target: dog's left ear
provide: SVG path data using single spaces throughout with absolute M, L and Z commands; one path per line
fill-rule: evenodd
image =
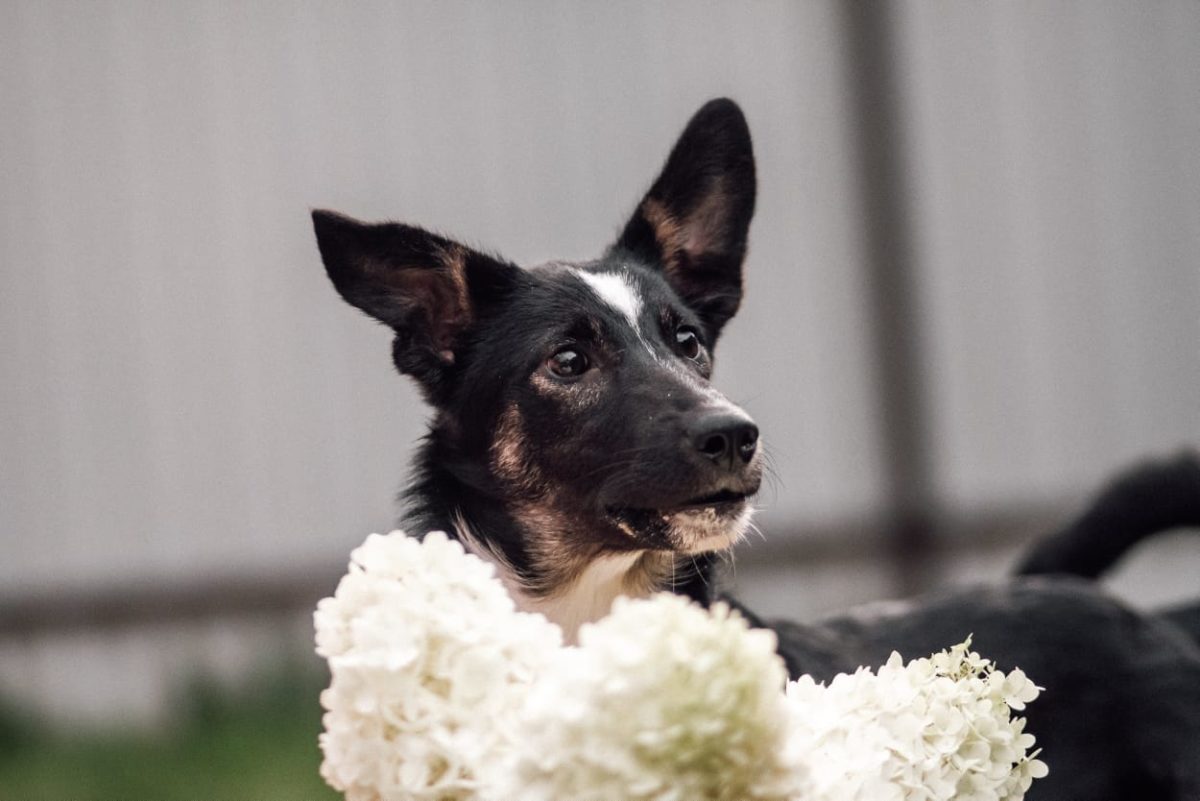
M 710 344 L 737 310 L 742 296 L 742 265 L 746 252 L 748 231 L 754 208 L 756 189 L 755 166 L 749 130 L 741 110 L 732 100 L 722 98 L 708 102 L 693 116 L 672 151 L 662 171 L 609 252 L 612 256 L 624 252 L 660 269 L 672 287 L 706 324 Z
M 468 329 L 475 323 L 482 309 L 504 295 L 519 279 L 522 271 L 518 267 L 417 227 L 396 223 L 366 224 L 337 213 L 319 210 L 311 213 L 318 244 L 330 280 L 346 301 L 394 329 L 393 359 L 400 372 L 416 377 L 435 406 L 444 398 Z

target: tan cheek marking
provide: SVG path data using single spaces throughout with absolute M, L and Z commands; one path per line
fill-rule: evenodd
M 559 383 L 539 371 L 530 378 L 533 387 L 540 395 L 553 398 L 571 411 L 577 413 L 582 413 L 593 406 L 600 400 L 602 393 L 602 388 L 599 382 L 591 381 L 585 381 L 568 385 Z
M 542 373 L 540 369 L 534 373 L 531 379 L 531 382 L 536 390 L 541 394 L 546 395 L 560 395 L 563 388 L 557 384 L 550 378 Z
M 571 546 L 568 533 L 571 529 L 571 521 L 548 502 L 518 503 L 512 511 L 514 517 L 526 536 L 525 545 L 540 576 L 540 583 L 529 588 L 536 595 L 552 595 L 561 589 L 586 566 L 586 559 Z
M 491 448 L 492 467 L 497 476 L 510 483 L 528 490 L 533 490 L 541 483 L 538 471 L 530 464 L 525 452 L 525 438 L 523 421 L 519 410 L 515 404 L 511 404 L 505 409 L 500 418 Z

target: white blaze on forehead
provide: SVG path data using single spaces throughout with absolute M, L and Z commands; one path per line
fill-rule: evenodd
M 634 330 L 640 333 L 638 322 L 642 306 L 641 298 L 628 277 L 611 272 L 593 273 L 580 270 L 576 273 L 587 283 L 599 298 L 622 314 L 628 321 Z

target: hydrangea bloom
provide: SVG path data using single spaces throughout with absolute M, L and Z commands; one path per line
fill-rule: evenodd
M 1010 715 L 1037 697 L 1039 690 L 1018 668 L 1006 675 L 970 649 L 970 639 L 944 652 L 905 664 L 896 652 L 876 674 L 864 668 L 851 675 L 838 675 L 826 688 L 806 676 L 788 684 L 787 696 L 792 708 L 790 752 L 804 764 L 802 798 L 817 801 L 889 801 L 893 799 L 1019 801 L 1034 779 L 1047 774 L 1046 765 L 1028 752 L 1035 739 L 1023 731 L 1025 720 Z
M 750 629 L 744 620 L 722 603 L 707 611 L 677 595 L 661 594 L 647 600 L 618 599 L 609 617 L 581 629 L 579 648 L 563 650 L 555 666 L 532 691 L 523 717 L 517 752 L 495 772 L 496 797 L 526 801 L 610 801 L 614 799 L 666 801 L 788 799 L 794 790 L 794 770 L 783 758 L 789 718 L 782 690 L 787 677 L 771 631 Z
M 315 614 L 318 653 L 329 661 L 332 685 L 324 692 L 323 777 L 352 801 L 514 801 L 597 801 L 611 799 L 658 801 L 939 801 L 943 799 L 1020 800 L 1034 779 L 1047 773 L 1020 718 L 1011 717 L 1039 694 L 1020 669 L 1004 674 L 964 644 L 905 665 L 897 653 L 876 673 L 863 668 L 823 686 L 806 677 L 788 684 L 773 632 L 753 629 L 722 603 L 708 610 L 668 593 L 643 601 L 618 600 L 608 618 L 582 628 L 579 648 L 562 648 L 560 631 L 539 615 L 519 613 L 492 568 L 437 531 L 421 542 L 395 532 L 371 537 L 353 553 L 349 572 Z
M 350 568 L 333 597 L 321 601 L 315 614 L 317 652 L 328 660 L 332 685 L 322 693 L 325 732 L 321 736 L 323 778 L 353 801 L 401 799 L 471 799 L 480 797 L 477 770 L 508 749 L 509 721 L 514 720 L 531 682 L 562 641 L 558 629 L 539 615 L 520 614 L 489 566 L 437 531 L 420 542 L 395 531 L 388 536 L 372 535 L 351 556 Z

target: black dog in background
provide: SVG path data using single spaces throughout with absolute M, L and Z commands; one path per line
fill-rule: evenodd
M 526 269 L 416 227 L 395 223 L 365 224 L 331 212 L 313 212 L 317 240 L 328 274 L 344 299 L 394 330 L 393 363 L 417 381 L 435 412 L 409 493 L 405 526 L 414 533 L 443 529 L 491 562 L 521 607 L 542 612 L 572 636 L 581 624 L 605 615 L 614 597 L 672 589 L 709 603 L 713 554 L 731 546 L 746 532 L 763 468 L 757 429 L 748 415 L 711 387 L 712 352 L 719 335 L 740 304 L 744 255 L 755 199 L 755 166 L 748 127 L 735 103 L 716 99 L 697 112 L 617 240 L 600 258 L 587 262 L 553 262 Z M 976 647 L 1006 670 L 1019 666 L 1046 689 L 1027 715 L 1052 774 L 1035 784 L 1029 798 L 1065 801 L 1200 800 L 1200 648 L 1170 621 L 1132 612 L 1080 577 L 1029 575 L 1000 586 L 960 590 L 902 604 L 871 607 L 811 626 L 769 620 L 791 672 L 826 677 L 864 665 L 880 665 L 894 648 L 910 658 L 940 650 L 974 633 Z M 1149 468 L 1116 484 L 1075 526 L 1048 540 L 1029 557 L 1024 573 L 1097 573 L 1134 541 L 1157 530 L 1200 520 L 1200 469 L 1192 456 Z
M 954 590 L 908 602 L 872 605 L 808 626 L 781 621 L 757 621 L 777 631 L 790 673 L 809 673 L 822 679 L 866 665 L 881 664 L 893 649 L 910 656 L 931 652 L 973 633 L 975 646 L 1006 670 L 1019 666 L 1046 690 L 1024 713 L 1051 775 L 1034 783 L 1027 799 L 1126 799 L 1200 799 L 1200 605 L 1185 605 L 1158 615 L 1140 615 L 1105 595 L 1092 582 L 1137 542 L 1161 531 L 1184 527 L 1200 528 L 1200 457 L 1187 452 L 1171 460 L 1144 464 L 1118 478 L 1070 525 L 1037 543 L 1018 567 L 1018 578 L 998 586 Z

